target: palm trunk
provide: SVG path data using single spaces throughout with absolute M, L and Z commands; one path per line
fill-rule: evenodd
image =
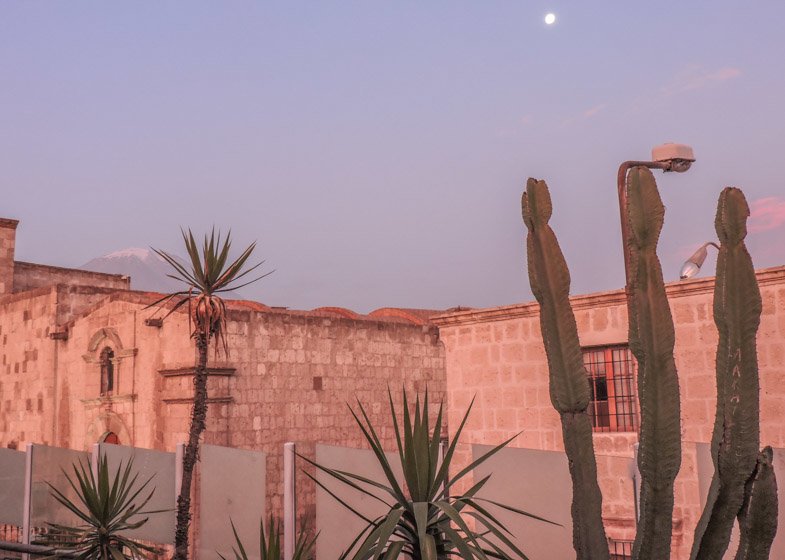
M 199 440 L 205 426 L 207 407 L 207 358 L 208 344 L 207 337 L 199 333 L 196 337 L 196 345 L 198 352 L 198 359 L 194 373 L 194 398 L 188 442 L 184 454 L 182 470 L 182 484 L 177 502 L 177 521 L 175 539 L 175 552 L 173 560 L 187 560 L 189 544 L 189 526 L 191 518 L 191 485 L 195 466 L 198 459 Z

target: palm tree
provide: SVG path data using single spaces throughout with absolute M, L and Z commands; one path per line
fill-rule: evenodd
M 198 354 L 194 372 L 194 393 L 189 436 L 183 460 L 182 484 L 177 502 L 177 521 L 175 539 L 175 560 L 186 560 L 188 556 L 188 534 L 191 515 L 191 486 L 194 467 L 198 459 L 199 439 L 205 427 L 207 407 L 207 375 L 208 347 L 214 339 L 216 353 L 222 349 L 227 356 L 228 348 L 225 337 L 226 323 L 226 305 L 220 295 L 230 290 L 237 289 L 257 281 L 270 273 L 264 274 L 249 281 L 239 282 L 264 263 L 263 261 L 249 268 L 244 268 L 255 247 L 254 242 L 236 259 L 227 265 L 231 244 L 231 232 L 222 242 L 221 234 L 213 229 L 210 235 L 205 237 L 201 252 L 190 230 L 181 232 L 191 264 L 183 264 L 165 251 L 152 249 L 172 267 L 173 273 L 168 276 L 183 283 L 184 289 L 164 296 L 150 306 L 170 306 L 167 316 L 188 304 L 190 329 Z

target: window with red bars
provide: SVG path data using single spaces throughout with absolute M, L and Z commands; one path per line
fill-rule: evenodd
M 632 553 L 633 541 L 619 540 L 609 539 L 610 560 L 632 560 Z
M 589 377 L 591 392 L 591 399 L 589 410 L 595 432 L 633 432 L 638 430 L 638 414 L 635 390 L 635 362 L 627 345 L 615 345 L 615 346 L 584 348 L 583 353 L 584 361 Z

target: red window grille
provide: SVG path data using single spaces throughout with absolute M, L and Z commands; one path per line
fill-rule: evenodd
M 632 553 L 633 541 L 619 540 L 609 539 L 610 560 L 632 560 Z
M 583 350 L 584 363 L 589 377 L 591 392 L 591 400 L 589 410 L 595 432 L 632 432 L 638 430 L 638 413 L 635 389 L 635 364 L 631 352 L 627 346 L 618 345 L 614 346 L 589 348 Z

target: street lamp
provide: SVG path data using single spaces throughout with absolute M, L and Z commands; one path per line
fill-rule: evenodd
M 718 250 L 721 248 L 716 243 L 712 242 L 707 242 L 700 246 L 691 257 L 685 261 L 681 268 L 680 275 L 680 279 L 683 280 L 693 277 L 698 273 L 707 256 L 707 247 L 712 246 Z
M 652 148 L 652 161 L 626 161 L 620 165 L 617 176 L 617 185 L 619 201 L 625 272 L 625 286 L 629 286 L 630 278 L 628 247 L 629 234 L 626 213 L 627 203 L 627 176 L 630 169 L 640 166 L 652 169 L 660 169 L 666 172 L 675 172 L 682 173 L 688 170 L 695 160 L 693 149 L 688 145 L 672 143 L 667 143 Z

